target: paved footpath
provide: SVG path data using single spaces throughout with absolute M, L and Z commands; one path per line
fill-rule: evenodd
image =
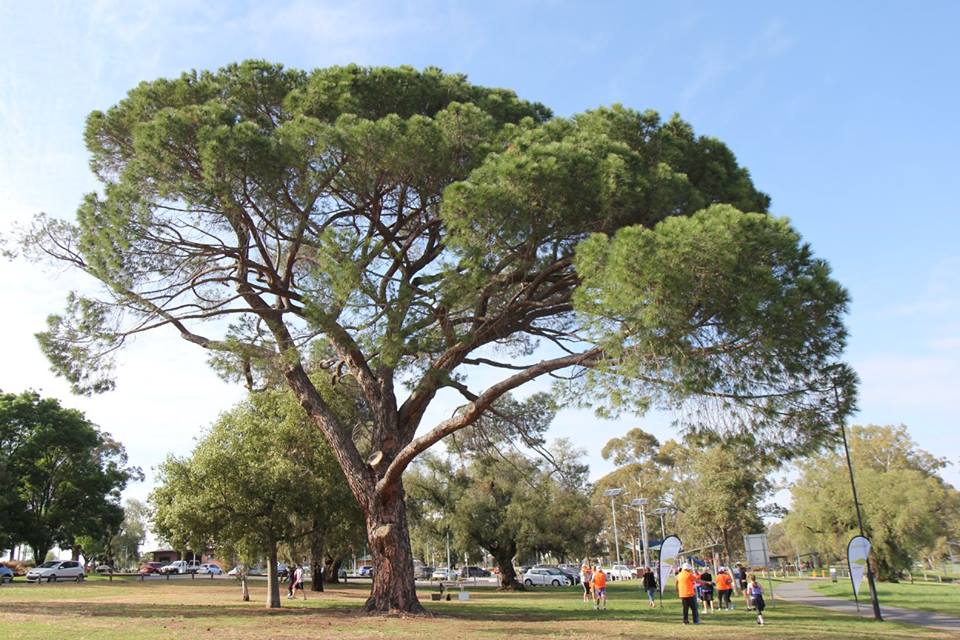
M 873 614 L 868 592 L 864 591 L 866 598 L 861 600 L 859 614 L 855 602 L 823 595 L 811 588 L 812 581 L 777 583 L 773 589 L 775 597 L 800 604 L 822 607 L 835 611 L 873 619 Z M 885 620 L 919 625 L 939 629 L 960 631 L 960 619 L 946 615 L 928 611 L 886 606 L 881 602 L 881 614 Z

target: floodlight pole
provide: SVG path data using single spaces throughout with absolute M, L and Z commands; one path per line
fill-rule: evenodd
M 617 525 L 616 519 L 615 500 L 616 497 L 625 491 L 621 488 L 614 488 L 604 491 L 604 495 L 610 497 L 611 501 L 611 505 L 615 540 L 617 564 L 621 564 L 620 550 L 619 545 Z
M 630 504 L 638 508 L 640 519 L 640 524 L 642 544 L 642 557 L 644 567 L 649 567 L 648 542 L 647 530 L 646 526 L 644 506 L 648 501 L 644 498 L 636 498 Z
M 837 421 L 839 425 L 841 433 L 856 511 L 860 535 L 866 538 L 862 520 L 862 516 L 854 476 L 849 448 L 845 430 L 844 420 L 840 416 L 839 410 L 840 406 L 839 394 L 835 379 L 833 387 L 837 409 Z M 873 572 L 869 558 L 867 558 L 866 564 L 868 584 L 870 592 L 873 611 L 875 620 L 879 621 L 883 621 L 883 619 L 879 605 Z

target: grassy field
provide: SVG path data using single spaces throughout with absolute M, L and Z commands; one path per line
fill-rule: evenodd
M 279 639 L 334 638 L 362 639 L 371 638 L 510 638 L 514 639 L 566 637 L 623 638 L 706 638 L 714 639 L 774 638 L 809 639 L 870 637 L 874 639 L 941 638 L 956 637 L 946 633 L 888 623 L 880 624 L 819 610 L 777 602 L 768 611 L 766 627 L 758 627 L 750 613 L 740 610 L 704 616 L 701 626 L 683 626 L 676 598 L 665 599 L 665 610 L 648 610 L 634 584 L 612 585 L 608 612 L 596 612 L 582 603 L 579 593 L 571 589 L 508 594 L 478 589 L 471 592 L 470 602 L 430 602 L 426 591 L 420 595 L 431 616 L 410 618 L 361 616 L 356 612 L 368 592 L 364 585 L 353 585 L 319 594 L 309 593 L 307 602 L 283 600 L 283 609 L 271 611 L 264 609 L 265 583 L 255 583 L 251 603 L 240 602 L 237 583 L 225 580 L 130 582 L 89 581 L 83 584 L 27 585 L 23 583 L 0 587 L 0 636 L 8 640 L 60 638 L 94 638 L 102 640 L 137 640 L 183 638 Z
M 877 583 L 878 598 L 881 605 L 901 607 L 938 612 L 960 617 L 960 584 L 948 583 L 916 583 L 903 582 L 899 583 Z M 848 579 L 837 583 L 824 582 L 813 585 L 817 591 L 824 594 L 853 601 L 852 585 Z M 869 606 L 870 597 L 865 580 L 860 591 L 861 605 Z

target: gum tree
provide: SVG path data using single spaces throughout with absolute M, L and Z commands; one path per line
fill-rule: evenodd
M 250 61 L 219 70 L 142 83 L 111 109 L 90 114 L 84 135 L 102 191 L 84 198 L 74 223 L 40 217 L 23 241 L 28 249 L 83 270 L 103 285 L 101 296 L 72 295 L 39 339 L 52 364 L 83 393 L 111 388 L 109 358 L 133 334 L 169 329 L 214 355 L 217 364 L 255 387 L 265 377 L 284 380 L 328 441 L 364 515 L 376 572 L 366 611 L 418 612 L 401 474 L 419 454 L 481 417 L 503 395 L 543 376 L 565 377 L 567 394 L 603 400 L 607 411 L 656 405 L 680 409 L 684 427 L 724 431 L 790 455 L 818 442 L 832 417 L 828 389 L 840 373 L 845 412 L 852 401 L 853 376 L 835 364 L 843 348 L 846 295 L 786 221 L 766 214 L 769 202 L 722 142 L 695 134 L 687 123 L 614 106 L 562 119 L 506 90 L 479 87 L 435 69 L 336 67 L 307 73 Z M 315 344 L 326 344 L 331 379 L 354 379 L 370 417 L 369 456 L 362 453 L 353 429 L 330 410 L 308 376 L 303 362 Z M 464 406 L 436 424 L 423 423 L 428 408 L 440 392 L 459 393 Z

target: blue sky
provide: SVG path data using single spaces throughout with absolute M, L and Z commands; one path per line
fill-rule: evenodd
M 345 63 L 428 66 L 467 74 L 475 83 L 510 88 L 565 115 L 613 102 L 683 115 L 699 132 L 725 140 L 773 200 L 773 212 L 788 216 L 852 294 L 849 358 L 862 377 L 860 423 L 905 424 L 922 447 L 960 463 L 960 303 L 960 220 L 955 189 L 960 173 L 960 84 L 958 80 L 960 3 L 538 2 L 356 2 L 218 3 L 214 9 L 192 2 L 28 3 L 0 0 L 0 233 L 39 211 L 70 217 L 83 192 L 94 189 L 81 139 L 86 113 L 111 106 L 139 81 L 249 58 L 265 58 L 303 69 Z M 148 470 L 168 452 L 186 453 L 197 431 L 243 394 L 219 382 L 205 367 L 203 353 L 170 334 L 141 338 L 123 357 L 119 391 L 94 399 L 71 398 L 64 384 L 51 376 L 32 338 L 46 314 L 60 309 L 65 289 L 77 284 L 69 274 L 39 274 L 34 266 L 0 262 L 0 298 L 8 302 L 1 320 L 4 356 L 0 371 L 0 390 L 37 388 L 83 410 L 127 445 L 133 462 Z M 601 444 L 630 426 L 642 426 L 664 438 L 672 435 L 661 416 L 599 423 L 585 411 L 560 414 L 552 434 L 569 437 L 589 451 L 595 477 L 610 467 L 599 459 Z M 960 475 L 954 465 L 944 474 L 957 486 Z M 150 483 L 131 489 L 130 495 L 144 496 Z

